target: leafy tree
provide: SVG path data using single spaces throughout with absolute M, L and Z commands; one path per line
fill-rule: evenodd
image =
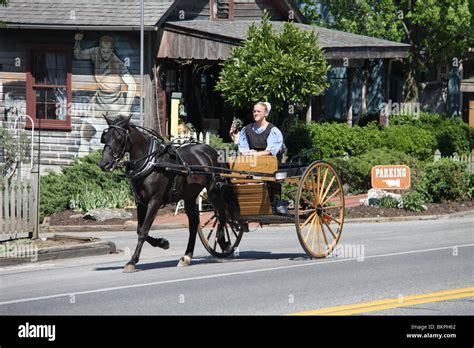
M 418 101 L 421 88 L 421 75 L 430 65 L 455 64 L 465 55 L 470 45 L 474 43 L 474 1 L 470 0 L 360 0 L 356 1 L 338 0 L 298 0 L 303 11 L 313 24 L 339 30 L 411 44 L 410 56 L 404 63 L 406 78 L 404 89 L 405 101 Z M 326 12 L 327 15 L 324 19 L 320 12 Z M 458 61 L 451 61 L 456 57 Z
M 249 109 L 258 101 L 268 101 L 272 103 L 272 110 L 283 115 L 288 112 L 289 107 L 293 106 L 295 110 L 302 109 L 307 103 L 309 96 L 320 94 L 327 88 L 326 77 L 329 66 L 323 53 L 318 44 L 317 34 L 312 31 L 301 31 L 292 23 L 285 23 L 280 33 L 275 32 L 269 20 L 269 14 L 265 13 L 260 26 L 254 25 L 249 28 L 247 38 L 240 47 L 234 49 L 230 57 L 224 64 L 216 89 L 223 95 L 227 102 L 238 108 Z
M 0 0 L 0 5 L 5 7 L 9 6 L 8 5 L 9 0 Z M 4 27 L 5 25 L 1 20 L 0 23 L 0 28 Z

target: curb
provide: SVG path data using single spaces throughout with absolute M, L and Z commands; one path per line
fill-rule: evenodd
M 24 263 L 33 263 L 43 261 L 47 261 L 59 259 L 72 258 L 87 256 L 105 255 L 106 254 L 116 253 L 116 247 L 114 243 L 110 241 L 97 241 L 88 243 L 65 246 L 58 246 L 39 248 L 37 249 L 37 253 L 34 258 L 30 256 L 28 257 L 0 257 L 0 267 L 18 265 Z
M 131 224 L 129 225 L 92 225 L 88 226 L 82 225 L 46 226 L 41 226 L 41 233 L 50 233 L 73 232 L 122 232 L 137 231 L 137 224 Z M 174 224 L 153 224 L 149 231 L 156 230 L 163 230 L 184 228 L 188 227 L 187 223 L 178 223 Z
M 465 211 L 451 214 L 429 215 L 419 215 L 407 216 L 387 217 L 353 218 L 345 219 L 344 223 L 378 223 L 404 221 L 436 220 L 454 218 L 474 215 L 474 210 Z M 131 225 L 96 225 L 86 226 L 82 225 L 58 226 L 43 226 L 41 232 L 46 233 L 71 232 L 122 232 L 137 231 L 137 224 L 133 224 Z M 167 230 L 184 228 L 188 227 L 187 223 L 178 223 L 174 224 L 153 224 L 150 231 L 157 230 Z M 272 226 L 285 226 L 289 224 L 272 224 Z
M 430 215 L 406 216 L 389 217 L 365 218 L 359 218 L 349 219 L 345 220 L 345 223 L 365 223 L 369 222 L 376 223 L 390 222 L 405 221 L 409 221 L 432 220 L 436 220 L 454 218 L 467 216 L 474 215 L 474 210 L 470 210 L 461 212 L 449 214 Z

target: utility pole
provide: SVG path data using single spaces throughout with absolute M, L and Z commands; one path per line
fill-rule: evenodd
M 141 1 L 140 8 L 140 126 L 144 127 L 143 106 L 143 86 L 144 64 L 144 0 L 139 0 Z

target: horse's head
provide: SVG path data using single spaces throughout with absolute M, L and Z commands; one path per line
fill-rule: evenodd
M 109 118 L 104 115 L 104 117 L 109 127 L 104 130 L 101 137 L 101 141 L 104 145 L 101 160 L 99 164 L 100 168 L 105 171 L 112 171 L 118 164 L 128 150 L 129 145 L 130 127 L 129 128 L 131 116 L 127 117 L 119 116 L 113 119 Z

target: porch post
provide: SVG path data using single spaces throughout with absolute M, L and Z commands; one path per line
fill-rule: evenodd
M 310 123 L 312 120 L 312 96 L 310 96 L 309 99 L 308 108 L 306 114 L 306 123 Z
M 353 76 L 353 69 L 349 67 L 348 66 L 347 75 L 347 105 L 348 109 L 347 114 L 347 122 L 350 128 L 351 126 L 352 128 L 353 118 L 353 105 L 352 94 L 352 90 L 353 80 L 352 82 Z
M 143 106 L 143 98 L 144 92 L 143 87 L 144 65 L 144 0 L 141 0 L 140 7 L 140 125 L 144 127 Z

